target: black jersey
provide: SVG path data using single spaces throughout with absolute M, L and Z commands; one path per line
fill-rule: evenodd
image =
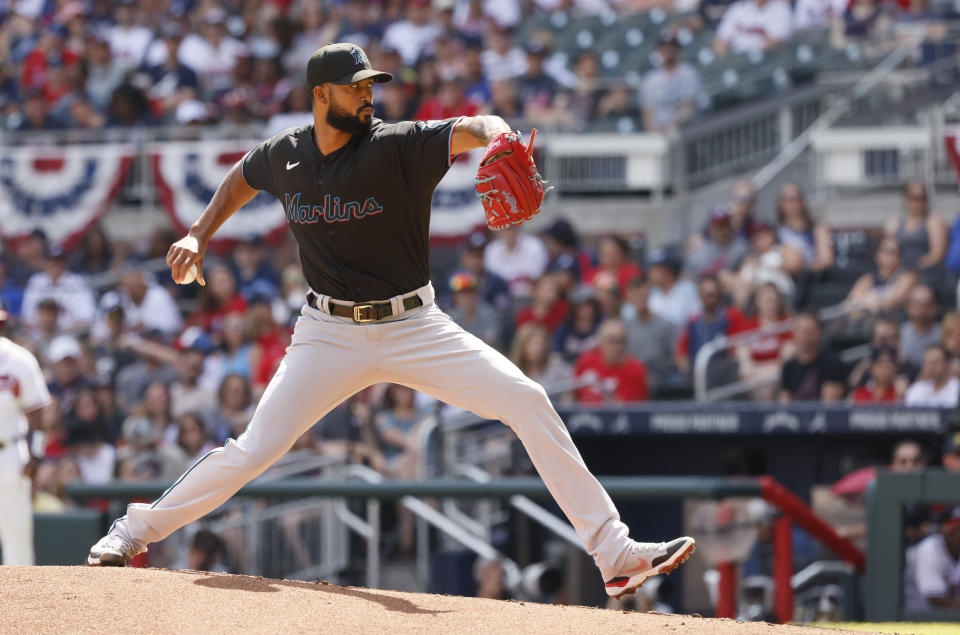
M 283 203 L 286 219 L 298 243 L 304 274 L 313 291 L 339 299 L 358 301 L 381 300 L 414 290 L 429 281 L 429 223 L 433 191 L 450 166 L 451 137 L 456 118 L 440 121 L 387 123 L 375 118 L 368 133 L 354 137 L 345 146 L 328 155 L 321 154 L 313 138 L 313 124 L 289 129 L 256 146 L 242 161 L 242 174 L 249 187 L 269 192 Z

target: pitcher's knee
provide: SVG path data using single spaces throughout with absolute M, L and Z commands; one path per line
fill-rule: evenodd
M 502 400 L 500 409 L 506 416 L 514 418 L 521 417 L 526 414 L 545 409 L 552 409 L 552 404 L 546 392 L 542 386 L 532 380 L 526 379 L 513 385 L 497 397 Z
M 246 447 L 242 443 L 229 439 L 224 445 L 223 451 L 228 465 L 241 472 L 260 474 L 278 458 L 267 452 L 264 448 L 252 447 Z

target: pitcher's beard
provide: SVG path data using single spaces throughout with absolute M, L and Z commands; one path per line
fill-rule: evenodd
M 351 114 L 342 109 L 338 106 L 331 103 L 326 116 L 326 120 L 329 125 L 337 129 L 353 135 L 361 136 L 368 132 L 372 123 L 372 112 L 369 118 L 365 121 L 361 119 L 361 115 Z

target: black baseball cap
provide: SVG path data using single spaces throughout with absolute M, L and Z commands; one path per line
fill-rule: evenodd
M 366 79 L 372 78 L 377 82 L 389 82 L 392 78 L 391 74 L 373 69 L 365 53 L 359 46 L 349 43 L 338 43 L 327 45 L 314 52 L 308 60 L 306 73 L 308 89 L 329 82 L 340 85 L 346 85 Z

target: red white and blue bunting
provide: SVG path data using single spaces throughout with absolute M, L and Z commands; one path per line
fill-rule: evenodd
M 944 137 L 945 147 L 948 159 L 958 175 L 958 182 L 960 182 L 960 144 L 960 129 L 955 129 L 948 132 Z
M 178 231 L 185 232 L 202 213 L 229 169 L 251 149 L 257 145 L 258 141 L 204 142 L 164 143 L 151 146 L 153 172 L 160 200 Z M 286 226 L 282 204 L 266 192 L 261 192 L 231 217 L 216 232 L 216 241 L 233 241 L 268 236 Z
M 53 243 L 71 245 L 102 215 L 108 210 L 116 196 L 132 163 L 133 147 L 121 145 L 79 145 L 64 147 L 38 147 L 26 146 L 6 149 L 0 158 L 0 233 L 6 240 L 15 240 L 38 229 L 42 230 Z

